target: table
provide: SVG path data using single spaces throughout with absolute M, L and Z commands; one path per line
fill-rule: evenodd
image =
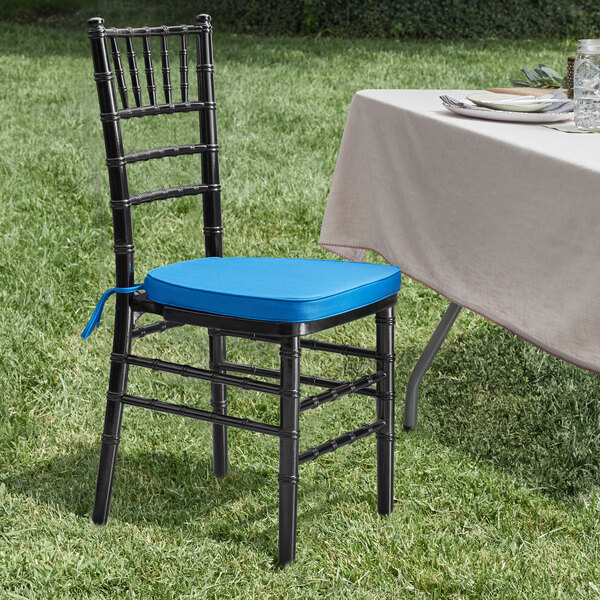
M 411 375 L 406 401 L 405 428 L 415 426 L 419 383 L 462 307 L 473 310 L 554 355 L 583 368 L 600 373 L 600 194 L 600 135 L 561 132 L 535 124 L 487 121 L 455 115 L 442 107 L 439 94 L 464 98 L 468 90 L 365 90 L 355 94 L 349 110 L 321 230 L 320 245 L 348 259 L 363 261 L 366 249 L 374 250 L 405 273 L 451 300 L 450 305 Z

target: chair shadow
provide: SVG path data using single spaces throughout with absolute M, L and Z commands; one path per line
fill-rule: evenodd
M 431 368 L 422 381 L 419 397 L 419 421 L 413 433 L 422 432 L 483 462 L 510 475 L 519 483 L 559 500 L 569 499 L 581 494 L 587 495 L 598 485 L 600 473 L 600 395 L 597 374 L 587 372 L 551 356 L 495 325 L 487 322 L 483 327 L 484 332 L 472 335 L 467 332 L 450 335 L 438 353 Z M 409 374 L 424 347 L 412 345 L 406 348 L 399 371 Z M 402 413 L 406 380 L 398 381 L 398 413 Z
M 231 468 L 226 478 L 218 480 L 213 475 L 211 461 L 182 453 L 174 454 L 154 451 L 143 453 L 121 452 L 117 463 L 110 518 L 142 526 L 148 523 L 169 529 L 189 532 L 190 522 L 202 522 L 202 535 L 214 540 L 246 545 L 273 557 L 272 562 L 276 566 L 278 526 L 278 493 L 277 472 L 271 468 L 256 468 L 237 464 Z M 91 519 L 99 454 L 99 447 L 79 444 L 63 455 L 51 458 L 17 474 L 4 479 L 5 485 L 15 493 L 27 494 L 41 504 L 58 506 L 81 518 Z M 317 508 L 304 510 L 299 505 L 299 512 L 303 525 L 323 517 Z M 327 501 L 328 507 L 349 502 L 343 493 L 330 493 Z M 303 492 L 318 491 L 313 483 L 307 482 Z M 365 493 L 375 502 L 374 492 L 365 489 Z M 234 523 L 229 515 L 238 512 Z M 226 511 L 229 518 L 222 518 Z
M 111 510 L 111 516 L 116 519 L 137 524 L 151 523 L 162 527 L 173 528 L 189 526 L 190 520 L 201 519 L 210 522 L 212 516 L 226 505 L 232 505 L 262 491 L 267 486 L 273 489 L 272 500 L 255 518 L 259 519 L 277 508 L 277 476 L 269 470 L 236 465 L 224 479 L 217 480 L 212 473 L 212 463 L 194 456 L 153 451 L 145 453 L 120 452 L 116 468 Z M 66 454 L 54 457 L 16 475 L 4 479 L 5 484 L 15 492 L 28 494 L 41 503 L 59 506 L 80 517 L 91 518 L 99 456 L 99 446 L 73 446 Z M 229 523 L 226 528 L 218 525 L 220 519 L 214 518 L 215 524 L 207 529 L 212 538 L 248 542 L 246 529 L 235 531 Z M 252 541 L 272 550 L 273 540 L 270 533 Z

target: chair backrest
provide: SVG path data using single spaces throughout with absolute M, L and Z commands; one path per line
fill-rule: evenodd
M 103 18 L 93 18 L 88 21 L 89 31 L 105 145 L 110 187 L 116 261 L 116 286 L 127 287 L 134 285 L 134 249 L 131 207 L 140 204 L 184 196 L 202 194 L 205 244 L 206 256 L 223 256 L 222 241 L 223 235 L 217 137 L 211 17 L 202 13 L 196 17 L 196 25 L 189 25 L 135 28 L 105 28 Z M 121 120 L 187 112 L 199 112 L 199 144 L 154 148 L 124 154 Z M 201 154 L 201 183 L 151 191 L 130 195 L 127 165 L 137 162 L 191 154 Z M 198 100 L 189 100 L 188 56 L 188 39 L 195 37 Z M 160 92 L 157 88 L 151 48 L 153 38 L 160 39 L 160 45 L 163 103 L 159 103 Z M 179 57 L 179 100 L 175 99 L 171 76 L 170 57 L 178 52 L 169 48 L 169 40 L 176 40 Z M 134 38 L 141 38 L 148 103 L 144 104 L 143 92 L 134 47 Z M 124 39 L 132 95 L 128 91 L 121 53 Z M 115 79 L 120 103 L 119 107 Z

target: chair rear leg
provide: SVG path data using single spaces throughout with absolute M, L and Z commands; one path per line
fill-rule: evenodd
M 118 449 L 123 411 L 124 406 L 121 401 L 121 395 L 126 393 L 129 369 L 129 365 L 116 357 L 128 354 L 131 348 L 131 332 L 133 325 L 133 314 L 129 302 L 129 296 L 118 294 L 116 302 L 113 347 L 104 425 L 96 490 L 92 519 L 94 523 L 101 525 L 105 524 L 108 518 L 115 467 Z
M 376 405 L 377 419 L 382 419 L 387 423 L 385 427 L 376 433 L 377 443 L 377 476 L 378 514 L 387 515 L 393 511 L 394 454 L 394 442 L 395 438 L 394 419 L 395 390 L 394 373 L 395 356 L 394 351 L 394 306 L 376 313 L 377 347 L 377 370 L 386 373 L 386 377 L 377 383 L 377 390 Z
M 221 478 L 226 477 L 228 470 L 228 454 L 227 427 L 223 425 L 212 425 L 213 443 L 213 470 L 216 477 Z M 209 333 L 209 337 L 210 369 L 220 373 L 225 372 L 218 367 L 226 358 L 226 353 L 225 336 Z M 211 383 L 211 405 L 213 412 L 223 415 L 227 415 L 227 389 L 226 385 Z
M 299 410 L 300 388 L 300 358 L 301 354 L 299 337 L 292 337 L 284 340 L 281 344 L 280 353 L 281 375 L 280 408 L 280 445 L 279 484 L 279 564 L 285 565 L 295 560 L 297 508 L 297 502 L 299 455 Z
M 92 518 L 93 522 L 99 525 L 105 524 L 108 518 L 115 467 L 120 436 L 121 425 L 124 405 L 119 400 L 121 394 L 126 392 L 128 372 L 128 365 L 112 361 L 105 417 L 95 498 Z
M 108 518 L 114 473 L 120 436 L 120 432 L 123 410 L 123 403 L 108 399 L 106 408 L 104 430 L 102 437 L 102 442 L 95 498 L 92 519 L 98 525 L 104 525 Z

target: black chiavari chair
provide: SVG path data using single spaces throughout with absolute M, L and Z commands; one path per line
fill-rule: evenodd
M 131 405 L 212 422 L 214 473 L 218 478 L 227 475 L 227 427 L 233 427 L 279 437 L 279 562 L 284 565 L 295 558 L 298 466 L 375 432 L 377 440 L 377 475 L 378 513 L 390 514 L 393 506 L 394 395 L 394 309 L 400 284 L 400 272 L 396 267 L 334 260 L 223 257 L 223 242 L 211 23 L 209 15 L 199 15 L 194 26 L 106 29 L 101 18 L 92 18 L 88 23 L 106 153 L 113 218 L 116 265 L 116 286 L 105 292 L 82 336 L 86 339 L 98 324 L 105 300 L 116 292 L 114 338 L 93 519 L 99 525 L 107 520 L 124 405 Z M 135 285 L 132 206 L 190 195 L 202 195 L 206 257 L 162 266 L 148 272 L 143 284 Z M 299 414 L 348 394 L 359 394 L 376 398 L 375 420 L 311 449 L 299 452 Z M 199 143 L 124 153 L 121 121 L 187 112 L 199 113 Z M 209 329 L 209 370 L 132 354 L 132 340 L 183 325 L 195 325 Z M 211 411 L 128 394 L 127 385 L 131 365 L 210 382 Z M 190 154 L 201 154 L 201 183 L 130 195 L 127 168 L 133 163 Z M 349 383 L 305 375 L 300 372 L 301 348 L 374 359 L 376 370 Z M 280 421 L 278 426 L 227 415 L 227 386 L 235 386 L 280 397 Z M 304 336 L 367 316 L 376 315 L 376 349 L 369 349 L 324 342 Z M 280 370 L 227 362 L 226 337 L 231 336 L 280 345 Z M 195 40 L 198 98 L 191 100 L 188 72 L 189 40 Z M 134 48 L 141 38 L 148 103 L 144 104 L 140 73 Z M 300 384 L 325 388 L 323 392 L 300 400 Z M 179 94 L 172 82 L 171 56 L 179 56 Z M 160 41 L 160 69 L 153 68 L 152 37 Z M 147 313 L 163 317 L 147 326 L 136 326 L 137 318 Z M 121 54 L 124 45 L 130 83 L 129 91 Z M 164 102 L 159 103 L 158 71 L 161 77 Z M 275 383 L 249 377 L 279 380 Z

